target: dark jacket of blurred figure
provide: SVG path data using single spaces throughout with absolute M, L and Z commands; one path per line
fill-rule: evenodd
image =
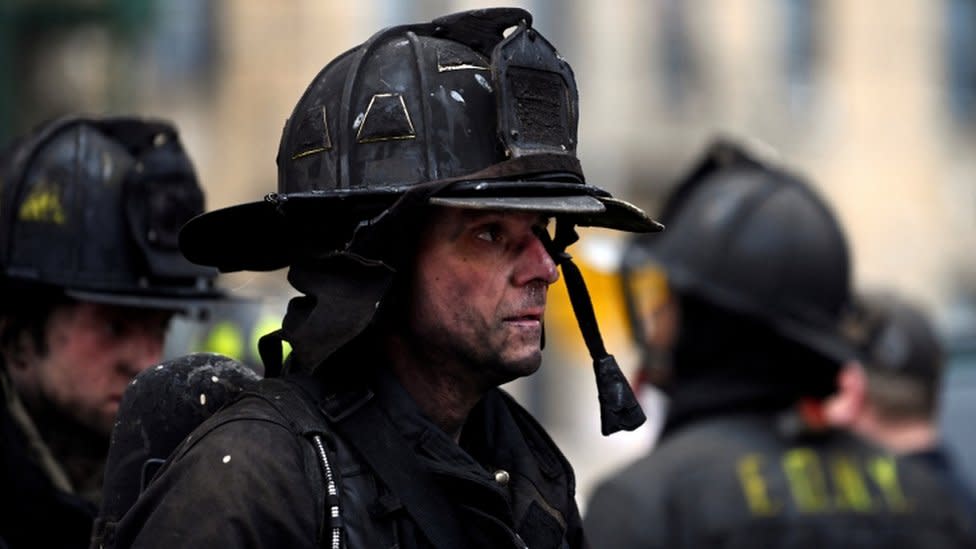
M 647 245 L 647 254 L 665 271 L 676 309 L 678 330 L 670 354 L 667 391 L 670 401 L 665 427 L 655 450 L 599 485 L 586 507 L 585 528 L 594 545 L 617 548 L 784 547 L 976 547 L 963 510 L 950 504 L 942 482 L 930 471 L 898 462 L 892 455 L 827 426 L 823 400 L 835 392 L 838 372 L 851 352 L 838 327 L 849 300 L 849 259 L 845 237 L 830 210 L 805 182 L 784 171 L 765 166 L 734 145 L 717 144 L 672 196 L 661 217 L 668 230 Z
M 828 404 L 828 416 L 832 423 L 847 426 L 856 433 L 900 456 L 902 460 L 924 466 L 942 479 L 948 491 L 956 495 L 960 503 L 968 508 L 972 519 L 976 523 L 976 500 L 970 486 L 955 465 L 949 448 L 943 444 L 938 427 L 938 416 L 945 364 L 943 348 L 928 318 L 919 307 L 888 292 L 861 295 L 845 325 L 845 332 L 857 348 L 860 360 L 846 365 L 840 376 L 840 391 Z
M 62 119 L 47 123 L 3 151 L 0 176 L 0 395 L 0 548 L 38 548 L 87 547 L 100 494 L 104 464 L 121 395 L 134 375 L 159 361 L 171 314 L 217 296 L 212 284 L 215 271 L 192 265 L 179 255 L 175 238 L 179 225 L 203 209 L 203 194 L 171 124 L 130 118 L 77 118 Z

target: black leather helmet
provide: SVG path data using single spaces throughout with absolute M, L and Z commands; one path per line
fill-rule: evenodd
M 278 154 L 278 191 L 267 196 L 266 200 L 211 212 L 187 224 L 180 239 L 183 251 L 192 261 L 226 270 L 268 270 L 284 267 L 306 252 L 343 247 L 358 222 L 378 216 L 407 191 L 422 186 L 429 203 L 470 208 L 538 210 L 573 219 L 575 223 L 644 232 L 660 230 L 660 226 L 634 206 L 615 199 L 600 188 L 586 184 L 577 156 L 578 95 L 572 68 L 532 26 L 531 14 L 518 8 L 496 8 L 452 14 L 428 23 L 387 28 L 330 62 L 312 81 L 285 124 Z
M 669 285 L 680 293 L 694 295 L 715 306 L 759 319 L 780 335 L 840 363 L 851 358 L 853 353 L 840 331 L 840 321 L 850 302 L 850 261 L 846 240 L 841 228 L 828 206 L 804 180 L 779 168 L 765 165 L 736 144 L 721 142 L 712 146 L 701 163 L 673 194 L 662 215 L 670 229 L 645 249 L 666 270 Z
M 201 301 L 221 296 L 214 286 L 216 270 L 194 265 L 181 256 L 178 246 L 178 231 L 184 222 L 203 211 L 203 196 L 190 161 L 181 145 L 175 128 L 167 122 L 124 117 L 112 118 L 71 117 L 48 122 L 4 151 L 0 181 L 0 264 L 3 285 L 11 292 L 20 287 L 49 287 L 86 301 L 179 310 L 197 309 Z

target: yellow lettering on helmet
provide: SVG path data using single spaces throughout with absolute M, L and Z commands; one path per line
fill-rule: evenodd
M 848 509 L 856 511 L 867 511 L 871 510 L 873 503 L 865 481 L 856 463 L 848 456 L 839 455 L 831 458 L 831 475 L 837 490 L 835 498 L 837 507 L 841 509 Z
M 783 455 L 782 462 L 783 469 L 786 475 L 793 499 L 799 511 L 812 513 L 828 511 L 830 507 L 830 503 L 824 473 L 818 456 L 813 450 L 806 448 L 796 448 L 788 451 Z
M 202 351 L 209 352 L 218 353 L 237 360 L 243 360 L 245 348 L 245 344 L 243 336 L 238 328 L 231 321 L 221 321 L 214 324 L 202 344 Z
M 781 507 L 779 503 L 772 501 L 769 497 L 766 484 L 761 473 L 763 462 L 762 456 L 758 454 L 748 454 L 739 459 L 737 466 L 737 471 L 740 483 L 749 508 L 752 514 L 756 516 L 771 516 L 776 514 Z
M 59 195 L 55 190 L 47 187 L 42 186 L 34 189 L 21 205 L 18 217 L 21 221 L 42 222 L 51 223 L 60 225 L 64 223 L 66 218 L 60 199 Z

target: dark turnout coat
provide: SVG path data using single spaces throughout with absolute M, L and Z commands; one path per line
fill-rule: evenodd
M 448 544 L 466 547 L 580 548 L 584 545 L 572 469 L 543 429 L 511 398 L 500 390 L 490 391 L 469 415 L 459 445 L 428 420 L 391 374 L 379 373 L 361 390 L 332 394 L 320 382 L 304 380 L 305 395 L 319 391 L 303 420 L 292 408 L 303 406 L 289 395 L 295 385 L 286 380 L 264 380 L 259 390 L 247 394 L 202 424 L 177 450 L 130 511 L 110 529 L 109 540 L 119 547 L 328 547 L 333 525 L 341 527 L 343 547 L 360 548 L 388 547 L 415 548 L 434 547 L 428 536 L 431 527 L 447 533 Z M 338 484 L 339 520 L 329 519 L 330 500 L 317 449 L 302 432 L 318 432 Z M 399 472 L 410 471 L 405 488 L 392 489 L 371 464 L 377 459 L 392 461 Z M 389 456 L 364 458 L 358 440 L 365 435 L 372 441 L 399 441 L 387 447 Z M 433 525 L 417 519 L 415 501 L 435 501 Z M 356 414 L 366 414 L 367 421 L 349 422 Z
M 945 490 L 945 485 L 923 468 L 913 467 L 844 433 L 834 432 L 799 437 L 787 436 L 780 421 L 786 416 L 740 413 L 698 419 L 667 435 L 654 451 L 600 485 L 589 502 L 585 523 L 588 538 L 597 546 L 617 549 L 682 548 L 835 548 L 923 548 L 930 549 L 976 547 L 976 537 L 966 513 Z
M 45 443 L 37 436 L 32 436 L 15 417 L 15 403 L 7 379 L 1 379 L 0 395 L 5 399 L 0 406 L 0 549 L 37 548 L 66 549 L 87 547 L 97 509 L 94 503 L 80 495 L 58 487 L 47 470 L 41 464 L 37 448 Z M 0 369 L 0 377 L 7 373 Z

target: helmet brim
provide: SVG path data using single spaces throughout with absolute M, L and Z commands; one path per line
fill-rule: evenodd
M 286 267 L 302 255 L 335 248 L 344 244 L 359 221 L 378 215 L 400 196 L 394 193 L 377 196 L 359 196 L 348 193 L 289 194 L 277 204 L 266 201 L 248 203 L 209 212 L 191 219 L 181 230 L 179 239 L 181 252 L 193 263 L 216 267 L 224 272 L 244 270 L 255 271 L 270 271 Z M 657 232 L 664 227 L 649 217 L 640 209 L 626 202 L 605 196 L 595 196 L 588 194 L 560 194 L 544 196 L 450 196 L 438 195 L 430 198 L 428 203 L 448 207 L 488 210 L 534 211 L 572 218 L 577 225 L 601 227 L 632 232 Z
M 596 197 L 581 195 L 583 196 L 547 196 L 525 197 L 450 197 L 434 196 L 429 199 L 429 203 L 434 205 L 466 209 L 519 211 L 581 214 L 599 214 L 606 211 L 606 207 Z
M 194 295 L 149 295 L 125 294 L 75 289 L 64 289 L 64 294 L 77 300 L 108 305 L 169 311 L 190 316 L 206 316 L 207 312 L 216 302 L 223 302 L 232 299 L 223 292 L 218 290 Z
M 641 233 L 662 231 L 664 226 L 650 218 L 641 210 L 635 206 L 615 198 L 581 195 L 575 196 L 492 197 L 433 197 L 428 201 L 432 204 L 457 208 L 520 211 L 532 211 L 571 216 L 578 225 L 587 226 L 594 226 Z

